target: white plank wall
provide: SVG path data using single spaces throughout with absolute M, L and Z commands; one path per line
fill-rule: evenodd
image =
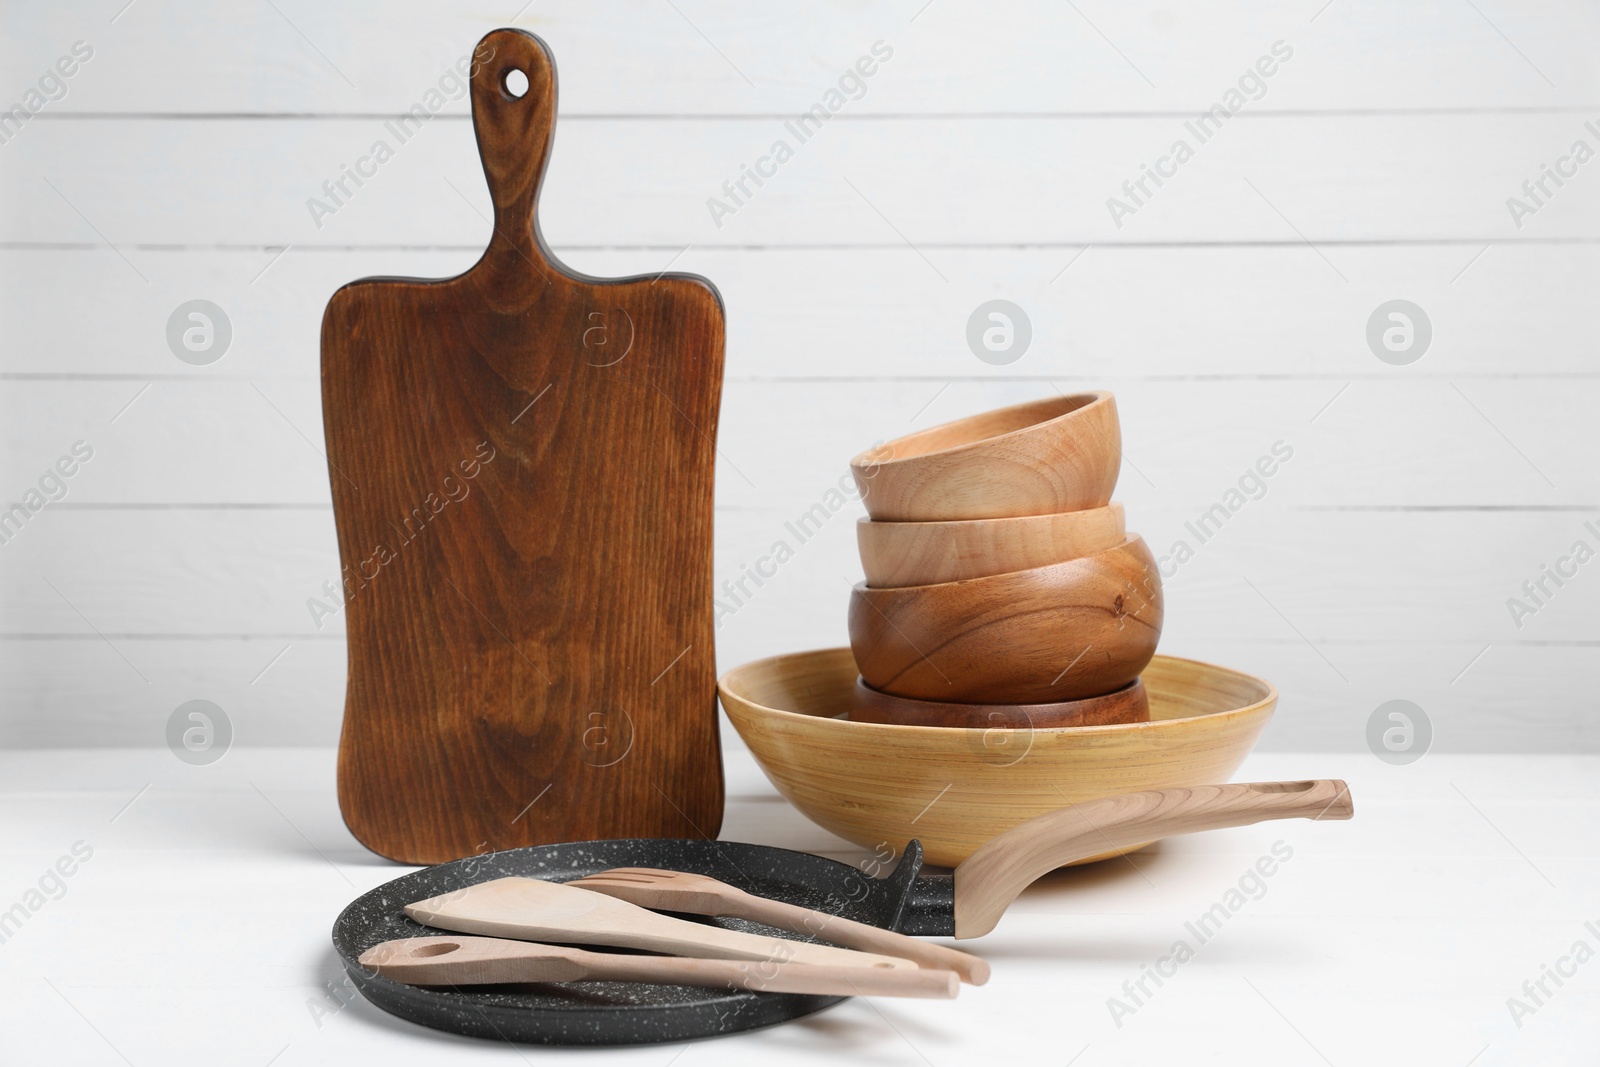
M 1600 161 L 1583 165 L 1517 226 L 1505 201 L 1583 140 L 1600 151 L 1600 11 L 1577 0 L 1152 4 L 915 1 L 790 4 L 688 2 L 399 3 L 0 3 L 0 104 L 16 103 L 79 40 L 93 48 L 65 88 L 0 145 L 0 498 L 10 504 L 79 440 L 95 449 L 55 502 L 0 548 L 0 742 L 10 746 L 156 745 L 175 705 L 202 696 L 227 709 L 241 745 L 333 744 L 343 701 L 343 623 L 306 607 L 339 572 L 321 435 L 317 323 L 333 289 L 365 274 L 445 276 L 470 266 L 486 235 L 487 200 L 464 99 L 445 99 L 423 129 L 320 227 L 305 206 L 494 27 L 510 22 L 544 36 L 559 61 L 562 112 L 541 215 L 546 238 L 574 269 L 609 276 L 683 268 L 713 279 L 729 307 L 729 339 L 717 485 L 717 579 L 735 579 L 847 474 L 848 458 L 877 439 L 1056 390 L 1108 386 L 1119 394 L 1127 458 L 1118 495 L 1158 555 L 1279 440 L 1295 455 L 1169 582 L 1165 652 L 1216 660 L 1270 677 L 1284 694 L 1266 748 L 1358 750 L 1373 708 L 1401 696 L 1428 710 L 1440 751 L 1600 751 L 1600 562 L 1590 562 L 1518 626 L 1505 603 L 1580 539 L 1600 551 L 1599 374 L 1591 311 L 1600 269 Z M 718 629 L 720 664 L 843 641 L 846 583 L 856 580 L 853 500 Z M 750 202 L 716 225 L 705 203 L 881 39 L 894 57 Z M 1280 40 L 1294 50 L 1251 101 L 1136 213 L 1116 225 L 1105 205 Z M 963 339 L 968 314 L 996 296 L 1021 304 L 1035 329 L 1030 352 L 1006 368 L 977 361 Z M 171 310 L 194 297 L 223 306 L 235 333 L 225 358 L 200 368 L 175 359 L 164 338 Z M 1432 348 L 1409 367 L 1381 363 L 1364 341 L 1371 311 L 1395 297 L 1417 302 L 1433 321 Z

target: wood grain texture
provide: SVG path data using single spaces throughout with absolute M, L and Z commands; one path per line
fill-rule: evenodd
M 847 617 L 851 643 L 864 682 L 883 693 L 920 700 L 980 704 L 1035 704 L 1068 701 L 1105 694 L 1131 683 L 1154 655 L 1163 622 L 1162 583 L 1156 561 L 1141 538 L 1134 535 L 1115 548 L 1083 558 L 1024 571 L 935 585 L 885 589 L 853 586 Z
M 1105 695 L 1048 704 L 980 704 L 927 701 L 899 697 L 876 690 L 858 679 L 853 692 L 855 701 L 848 714 L 852 721 L 896 725 L 988 730 L 993 729 L 1027 730 L 1037 728 L 1075 727 L 1149 721 L 1148 695 L 1138 680 Z
M 856 528 L 859 553 L 867 584 L 873 588 L 935 584 L 1029 569 L 1093 554 L 1116 546 L 1125 539 L 1125 515 L 1121 504 L 1112 503 L 1102 507 L 1044 515 L 994 519 L 939 522 L 880 522 L 860 518 Z
M 472 885 L 465 889 L 405 905 L 406 914 L 419 923 L 453 931 L 530 940 L 601 945 L 696 957 L 748 960 L 779 960 L 858 968 L 915 968 L 915 964 L 905 959 L 723 928 L 662 915 L 613 897 L 565 884 L 524 877 L 505 877 Z
M 467 937 L 419 937 L 384 942 L 362 953 L 360 963 L 384 977 L 414 985 L 466 985 L 590 981 L 640 982 L 825 995 L 865 995 L 954 998 L 960 985 L 952 971 L 903 968 L 878 969 L 784 962 L 701 959 L 590 952 L 580 949 L 495 938 Z
M 762 923 L 844 947 L 912 960 L 923 968 L 953 971 L 970 984 L 983 985 L 991 973 L 987 962 L 973 955 L 868 924 L 750 893 L 706 875 L 648 868 L 616 868 L 567 883 L 654 910 L 719 917 L 734 917 Z
M 722 785 L 714 706 L 711 589 L 712 482 L 725 327 L 718 295 L 703 279 L 675 275 L 606 282 L 571 273 L 552 260 L 538 232 L 535 211 L 555 118 L 555 69 L 543 44 L 509 29 L 484 37 L 471 87 L 480 150 L 495 206 L 494 233 L 481 260 L 465 274 L 441 282 L 373 278 L 341 288 L 329 302 L 323 325 L 323 401 L 333 499 L 348 605 L 349 681 L 339 766 L 340 806 L 354 835 L 383 856 L 417 864 L 542 842 L 635 836 L 715 836 L 721 823 Z M 505 92 L 502 78 L 514 68 L 526 72 L 531 87 L 520 100 Z
M 1114 396 L 1105 391 L 1054 397 L 989 411 L 907 435 L 863 452 L 851 461 L 852 473 L 869 516 L 876 521 L 945 521 L 1039 515 L 1106 506 L 1115 487 L 1121 463 L 1121 437 Z
M 923 842 L 928 863 L 955 867 L 990 840 L 1027 820 L 1084 800 L 1151 789 L 1227 782 L 1251 749 L 1273 713 L 1278 695 L 1272 684 L 1248 674 L 1195 661 L 1157 655 L 1140 678 L 1149 694 L 1150 722 L 1076 728 L 999 731 L 891 726 L 848 721 L 857 669 L 849 649 L 840 647 L 767 658 L 730 670 L 718 681 L 723 708 L 768 778 L 785 798 L 819 826 L 866 848 L 901 848 L 913 837 Z M 1106 848 L 1081 863 L 1134 850 L 1142 843 Z
M 1152 790 L 1088 801 L 1032 819 L 985 844 L 955 869 L 955 937 L 970 939 L 990 932 L 1014 899 L 1032 882 L 1050 871 L 1103 852 L 1109 846 L 1118 848 L 1178 835 L 1278 819 L 1346 820 L 1354 817 L 1353 801 L 1343 780 L 1247 783 Z

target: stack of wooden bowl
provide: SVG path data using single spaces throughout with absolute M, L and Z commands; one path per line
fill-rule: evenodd
M 1111 502 L 1121 463 L 1120 428 L 1113 394 L 1097 391 L 1004 408 L 909 435 L 863 453 L 850 464 L 868 514 L 857 527 L 866 581 L 853 588 L 849 611 L 851 645 L 860 674 L 850 718 L 862 721 L 921 726 L 1041 728 L 1147 721 L 1150 713 L 1139 675 L 1155 653 L 1163 618 L 1160 572 L 1143 539 L 1126 532 L 1122 506 Z

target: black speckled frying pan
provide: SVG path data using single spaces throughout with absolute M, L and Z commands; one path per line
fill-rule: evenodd
M 908 929 L 904 921 L 915 890 L 937 925 L 942 900 L 945 933 L 951 925 L 952 878 L 919 875 L 922 851 L 913 841 L 887 878 L 874 878 L 850 865 L 809 854 L 754 844 L 687 840 L 627 839 L 528 847 L 453 861 L 395 879 L 351 902 L 335 923 L 332 940 L 353 982 L 369 1000 L 390 1013 L 429 1027 L 480 1037 L 558 1045 L 612 1045 L 677 1041 L 759 1028 L 813 1013 L 845 999 L 840 997 L 727 991 L 692 987 L 599 982 L 497 987 L 417 988 L 372 975 L 356 962 L 362 952 L 386 940 L 437 933 L 404 915 L 403 905 L 502 876 L 527 876 L 565 882 L 615 867 L 646 866 L 710 875 L 746 891 L 888 928 Z M 736 919 L 716 919 L 716 925 L 790 938 L 799 935 Z
M 522 876 L 565 882 L 616 867 L 653 867 L 708 875 L 749 892 L 910 934 L 967 937 L 985 934 L 1024 886 L 1056 867 L 1175 834 L 1282 818 L 1349 819 L 1352 808 L 1343 782 L 1299 782 L 1214 786 L 1159 790 L 1089 802 L 1033 819 L 989 842 L 952 873 L 923 872 L 921 844 L 910 841 L 892 870 L 883 875 L 823 857 L 756 844 L 698 840 L 631 839 L 543 845 L 470 857 L 404 875 L 357 898 L 336 919 L 332 941 L 356 987 L 379 1008 L 418 1024 L 472 1036 L 549 1045 L 619 1045 L 677 1041 L 755 1029 L 814 1013 L 845 998 L 607 982 L 581 982 L 537 985 L 418 988 L 376 976 L 356 962 L 364 951 L 387 940 L 437 933 L 405 916 L 404 905 L 499 877 Z M 728 928 L 798 939 L 790 932 L 732 918 L 705 920 Z

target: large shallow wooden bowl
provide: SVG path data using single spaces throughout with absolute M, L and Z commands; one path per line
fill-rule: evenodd
M 876 588 L 936 584 L 1029 569 L 1093 554 L 1120 544 L 1126 535 L 1123 505 L 1114 502 L 1104 507 L 1034 516 L 939 522 L 880 522 L 864 518 L 857 521 L 857 536 L 859 551 L 868 586 Z
M 1109 390 L 1048 399 L 999 409 L 914 433 L 864 452 L 850 462 L 868 516 L 878 521 L 943 521 L 1047 514 L 1101 507 L 1109 503 L 1121 465 L 1120 428 L 1114 399 Z
M 1084 800 L 1150 789 L 1227 782 L 1249 752 L 1274 711 L 1278 693 L 1268 682 L 1239 672 L 1185 659 L 1157 655 L 1141 677 L 1148 694 L 1151 721 L 1135 724 L 1006 731 L 884 725 L 847 721 L 858 669 L 847 647 L 767 658 L 733 669 L 719 680 L 719 691 L 725 712 L 775 787 L 799 810 L 821 826 L 861 846 L 902 848 L 913 837 L 923 842 L 930 863 L 953 867 L 992 837 L 1031 818 Z
M 1045 567 L 942 584 L 879 589 L 857 584 L 852 590 L 848 615 L 849 638 L 864 681 L 879 691 L 916 700 L 992 704 L 1037 704 L 1067 701 L 1108 694 L 1137 678 L 1155 651 L 1164 617 L 1159 567 L 1142 539 L 1133 535 L 1111 550 Z

